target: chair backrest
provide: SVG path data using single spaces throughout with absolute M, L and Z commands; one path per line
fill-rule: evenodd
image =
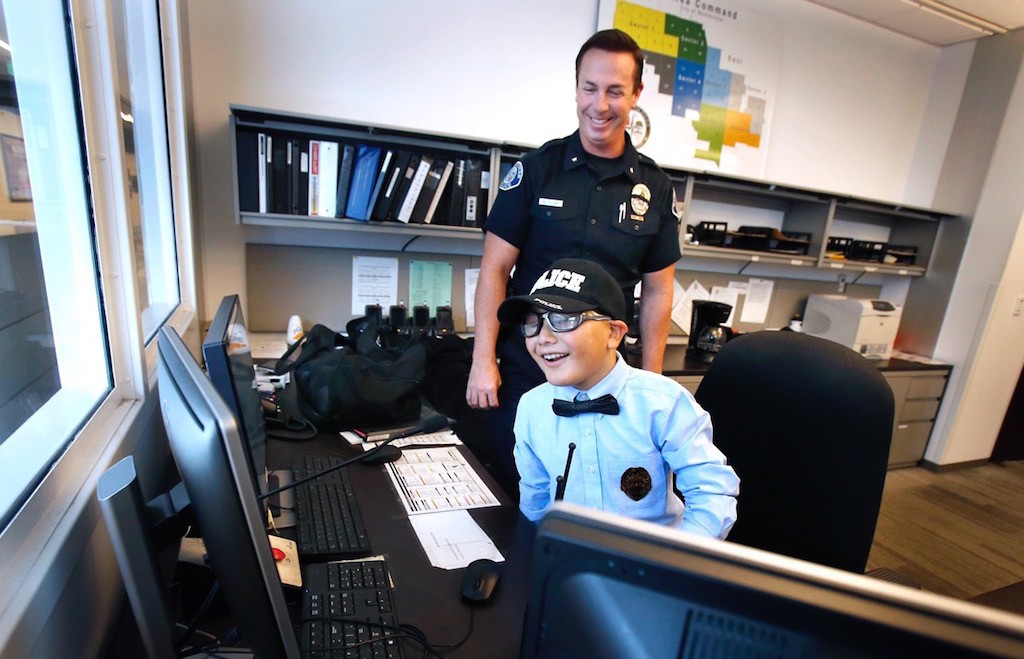
M 727 539 L 735 542 L 862 574 L 866 566 L 880 507 L 893 428 L 894 403 L 891 389 L 875 365 L 850 349 L 824 339 L 786 331 L 764 331 L 740 336 L 727 343 L 712 362 L 696 393 L 697 402 L 711 414 L 715 441 L 741 479 L 737 522 Z

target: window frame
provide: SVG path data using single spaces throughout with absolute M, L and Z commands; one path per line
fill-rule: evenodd
M 159 418 L 156 397 L 156 341 L 144 342 L 135 277 L 122 275 L 134 272 L 130 221 L 126 210 L 127 196 L 111 11 L 105 0 L 63 1 L 70 20 L 74 71 L 78 77 L 85 151 L 90 175 L 89 190 L 95 223 L 95 238 L 113 378 L 112 389 L 5 529 L 0 529 L 0 548 L 6 560 L 0 563 L 0 582 L 6 595 L 0 599 L 0 648 L 16 654 L 45 633 L 50 611 L 58 605 L 71 574 L 96 532 L 104 532 L 94 491 L 100 474 L 148 430 L 143 425 Z M 160 46 L 164 61 L 164 84 L 175 236 L 181 302 L 165 322 L 198 346 L 193 239 L 187 154 L 186 89 L 183 75 L 182 10 L 175 0 L 149 0 L 157 4 L 160 17 Z M 109 569 L 114 559 L 106 554 L 107 564 L 99 567 Z

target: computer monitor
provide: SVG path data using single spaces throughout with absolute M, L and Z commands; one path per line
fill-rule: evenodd
M 522 657 L 917 657 L 1024 656 L 1024 618 L 977 605 L 723 541 L 705 539 L 673 529 L 563 503 L 556 503 L 543 518 L 536 540 L 522 649 Z
M 216 390 L 227 404 L 239 424 L 238 431 L 245 445 L 250 470 L 261 494 L 267 491 L 266 447 L 267 437 L 264 413 L 257 388 L 250 344 L 238 295 L 228 295 L 223 298 L 214 316 L 202 347 L 207 373 Z
M 220 585 L 220 590 L 241 634 L 257 657 L 299 657 L 299 652 L 257 497 L 252 471 L 242 448 L 238 425 L 230 409 L 205 376 L 182 341 L 171 328 L 163 327 L 158 334 L 158 382 L 161 411 L 171 450 L 189 498 L 193 515 L 203 538 L 210 565 Z

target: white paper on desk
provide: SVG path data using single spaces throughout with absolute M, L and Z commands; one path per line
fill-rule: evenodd
M 746 297 L 739 322 L 763 324 L 766 320 L 770 305 L 774 284 L 772 280 L 751 278 L 747 285 Z
M 450 428 L 442 431 L 431 433 L 421 433 L 407 437 L 394 440 L 389 444 L 399 448 L 408 446 L 437 445 L 461 445 L 462 443 L 458 436 Z M 361 445 L 364 451 L 369 451 L 378 446 L 381 442 L 374 442 L 364 441 L 360 435 L 351 430 L 339 431 L 340 436 L 353 446 Z
M 376 257 L 354 256 L 352 263 L 352 314 L 356 316 L 364 316 L 366 305 L 379 304 L 386 315 L 390 306 L 398 303 L 398 281 L 399 259 L 391 257 Z
M 457 447 L 419 448 L 406 448 L 397 460 L 386 464 L 387 471 L 403 505 L 410 516 L 452 510 L 463 510 L 501 505 L 498 500 L 468 462 Z
M 504 558 L 487 535 L 466 511 L 446 511 L 421 515 L 411 516 L 410 521 L 424 550 L 433 566 L 444 569 L 456 569 L 465 567 L 474 560 L 484 558 L 504 562 Z
M 480 272 L 479 268 L 465 269 L 465 289 L 464 293 L 466 313 L 466 323 L 467 327 L 475 327 L 475 294 Z

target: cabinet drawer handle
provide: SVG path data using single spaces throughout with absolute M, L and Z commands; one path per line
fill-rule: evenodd
M 899 424 L 898 427 L 898 429 L 905 429 L 909 427 L 909 424 Z

